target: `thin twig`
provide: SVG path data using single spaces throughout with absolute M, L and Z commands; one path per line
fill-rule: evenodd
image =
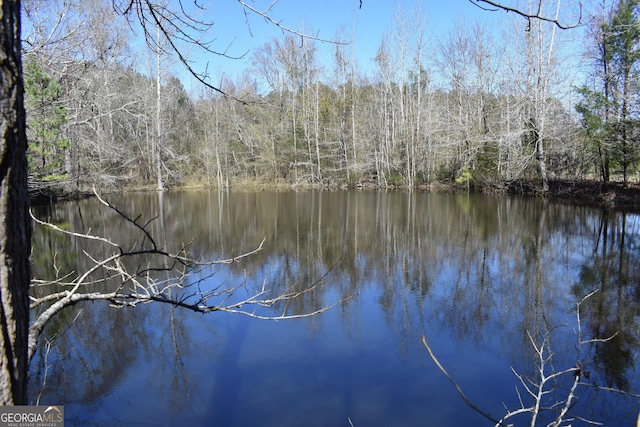
M 446 370 L 437 358 L 428 343 L 425 334 L 422 337 L 422 342 L 434 362 L 440 370 L 454 386 L 467 405 L 477 412 L 498 425 L 505 425 L 501 423 L 501 422 L 482 410 L 473 403 L 465 394 L 461 388 L 457 383 Z
M 542 15 L 541 6 L 536 13 L 529 13 L 517 8 L 504 5 L 495 1 L 489 0 L 468 0 L 473 4 L 483 10 L 490 11 L 495 11 L 502 10 L 508 12 L 512 12 L 525 18 L 526 18 L 530 25 L 533 19 L 551 23 L 564 30 L 569 29 L 576 28 L 582 25 L 582 6 L 580 3 L 580 14 L 576 23 L 570 25 L 562 23 L 557 17 L 551 18 Z M 480 3 L 490 5 L 492 8 L 481 5 Z
M 187 283 L 188 279 L 204 269 L 215 265 L 235 263 L 262 250 L 267 238 L 262 240 L 256 249 L 225 259 L 206 261 L 189 257 L 187 246 L 183 246 L 176 255 L 160 249 L 149 228 L 153 220 L 143 221 L 140 216 L 133 218 L 107 201 L 94 189 L 98 201 L 118 214 L 120 218 L 134 226 L 140 236 L 137 243 L 129 250 L 124 250 L 121 245 L 103 237 L 63 230 L 56 226 L 34 218 L 36 222 L 64 234 L 105 243 L 117 249 L 109 256 L 101 260 L 82 250 L 82 252 L 93 265 L 83 273 L 72 279 L 72 273 L 48 283 L 70 287 L 66 290 L 49 294 L 39 298 L 31 296 L 31 309 L 47 304 L 46 308 L 36 316 L 29 329 L 28 351 L 30 360 L 36 351 L 38 339 L 47 323 L 63 309 L 83 301 L 107 301 L 114 307 L 131 307 L 152 302 L 160 302 L 202 313 L 219 311 L 244 315 L 258 319 L 271 320 L 298 319 L 318 315 L 348 300 L 349 296 L 306 312 L 291 314 L 289 302 L 315 291 L 320 287 L 331 269 L 302 290 L 292 288 L 274 293 L 264 282 L 259 289 L 247 290 L 247 295 L 238 298 L 235 292 L 246 286 L 246 281 L 234 287 L 217 286 L 212 289 L 202 289 L 201 282 L 210 276 Z M 149 261 L 137 262 L 135 269 L 128 269 L 124 261 L 128 259 L 139 259 L 151 255 L 162 258 L 156 265 Z M 113 285 L 109 291 L 91 292 L 91 285 L 108 282 Z M 272 315 L 258 311 L 263 308 L 278 312 Z M 89 280 L 98 272 L 102 273 L 99 280 Z M 38 280 L 33 285 L 44 286 L 45 282 Z M 166 273 L 164 278 L 156 278 L 159 273 Z M 173 293 L 174 288 L 182 291 Z

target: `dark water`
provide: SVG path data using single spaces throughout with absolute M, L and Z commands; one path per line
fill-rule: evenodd
M 238 293 L 264 285 L 276 291 L 320 286 L 289 305 L 290 314 L 308 312 L 351 297 L 325 313 L 311 318 L 273 322 L 225 313 L 201 314 L 159 303 L 117 309 L 99 301 L 79 304 L 62 312 L 47 328 L 31 366 L 30 395 L 33 403 L 65 405 L 66 425 L 182 426 L 454 426 L 494 425 L 469 407 L 431 359 L 420 339 L 425 335 L 437 357 L 473 403 L 496 419 L 519 407 L 518 389 L 526 407 L 531 401 L 515 373 L 535 381 L 539 359 L 533 348 L 548 337 L 546 375 L 573 367 L 578 360 L 591 377 L 582 378 L 569 414 L 613 426 L 634 425 L 640 407 L 639 398 L 597 388 L 603 386 L 640 394 L 638 372 L 640 277 L 640 217 L 526 199 L 418 193 L 334 192 L 269 192 L 247 193 L 187 192 L 109 197 L 111 202 L 143 223 L 157 217 L 149 226 L 158 244 L 172 252 L 191 241 L 192 255 L 210 259 L 230 257 L 254 249 L 266 237 L 264 250 L 238 263 L 202 272 L 188 279 L 205 287 L 245 285 Z M 97 259 L 112 254 L 106 245 L 68 238 L 37 225 L 34 238 L 34 272 L 39 279 L 86 271 L 92 264 L 85 252 Z M 73 231 L 91 231 L 133 248 L 141 235 L 94 199 L 37 209 L 35 214 Z M 544 405 L 565 401 L 573 376 L 569 373 L 550 383 Z M 575 303 L 594 290 L 598 291 L 581 305 L 578 325 Z M 517 425 L 528 425 L 529 415 L 510 419 Z M 543 413 L 539 425 L 546 425 L 550 415 Z M 577 343 L 612 336 L 610 341 Z M 572 425 L 587 425 L 576 418 Z

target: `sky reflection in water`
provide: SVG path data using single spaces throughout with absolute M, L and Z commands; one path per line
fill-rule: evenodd
M 154 303 L 133 309 L 113 309 L 100 302 L 75 306 L 47 330 L 48 337 L 56 334 L 45 368 L 45 339 L 31 367 L 31 399 L 41 394 L 40 404 L 63 404 L 69 425 L 315 426 L 377 426 L 400 425 L 493 425 L 468 407 L 432 361 L 419 339 L 425 334 L 437 356 L 475 404 L 496 417 L 504 415 L 503 403 L 516 410 L 518 380 L 510 370 L 532 375 L 535 363 L 526 331 L 537 337 L 551 325 L 555 367 L 564 370 L 576 362 L 575 302 L 594 289 L 602 290 L 583 307 L 585 338 L 621 331 L 611 343 L 581 347 L 593 376 L 588 382 L 639 391 L 636 369 L 638 341 L 639 217 L 531 200 L 462 195 L 351 192 L 253 193 L 197 193 L 164 194 L 160 211 L 158 195 L 131 195 L 111 200 L 122 209 L 148 219 L 162 212 L 153 231 L 163 236 L 168 249 L 197 237 L 192 250 L 217 258 L 253 249 L 266 236 L 265 250 L 240 264 L 220 269 L 207 284 L 238 284 L 246 275 L 248 288 L 266 283 L 277 290 L 304 286 L 323 277 L 322 287 L 292 308 L 301 313 L 350 296 L 350 300 L 319 316 L 302 320 L 270 322 L 221 313 L 202 315 Z M 119 225 L 117 218 L 90 200 L 53 206 L 35 214 L 69 224 L 73 230 L 94 230 L 124 241 L 135 238 Z M 637 400 L 581 386 L 576 413 L 612 425 L 632 425 L 640 407 Z M 68 271 L 84 271 L 81 249 L 98 252 L 36 228 L 34 244 L 37 249 L 58 248 L 58 264 Z M 46 276 L 46 255 L 35 262 L 35 275 Z

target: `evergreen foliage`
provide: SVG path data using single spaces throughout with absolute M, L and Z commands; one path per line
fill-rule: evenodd
M 499 42 L 496 34 L 476 25 L 465 26 L 430 44 L 414 18 L 396 24 L 397 37 L 384 37 L 368 72 L 359 72 L 361 65 L 339 44 L 328 64 L 320 62 L 319 43 L 310 39 L 301 44 L 291 33 L 269 40 L 252 54 L 251 66 L 239 79 L 221 79 L 220 88 L 228 97 L 207 89 L 191 94 L 169 68 L 162 70 L 160 92 L 140 61 L 129 59 L 128 42 L 118 30 L 118 16 L 106 20 L 109 9 L 101 10 L 102 21 L 91 21 L 76 31 L 94 35 L 75 43 L 72 50 L 54 56 L 50 51 L 26 52 L 25 76 L 30 144 L 30 175 L 38 181 L 66 178 L 82 189 L 97 184 L 105 189 L 154 184 L 158 160 L 153 150 L 156 130 L 162 128 L 161 175 L 169 187 L 190 184 L 226 186 L 235 181 L 330 187 L 345 186 L 419 187 L 439 181 L 458 182 L 470 188 L 495 190 L 522 179 L 546 184 L 550 178 L 630 179 L 638 167 L 638 57 L 638 0 L 619 0 L 592 28 L 595 35 L 590 53 L 595 84 L 578 85 L 579 103 L 573 105 L 567 88 L 575 85 L 561 59 L 563 36 L 551 22 L 540 22 L 526 31 L 526 22 L 516 20 L 523 30 Z M 82 4 L 74 4 L 78 16 L 91 15 Z M 411 40 L 402 38 L 411 24 L 415 26 Z
M 25 99 L 25 107 L 27 111 L 27 133 L 29 142 L 28 159 L 30 175 L 41 181 L 51 181 L 65 178 L 67 174 L 65 167 L 65 161 L 72 143 L 64 134 L 64 127 L 68 120 L 67 111 L 60 99 L 63 94 L 62 86 L 57 82 L 36 62 L 30 61 L 25 64 L 24 69 Z

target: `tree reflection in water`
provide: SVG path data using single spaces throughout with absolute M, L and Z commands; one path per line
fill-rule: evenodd
M 420 340 L 425 333 L 453 376 L 465 382 L 465 390 L 499 414 L 504 404 L 517 405 L 511 366 L 525 376 L 535 368 L 529 335 L 540 336 L 548 325 L 554 327 L 550 345 L 559 371 L 576 362 L 575 304 L 591 291 L 600 290 L 583 307 L 583 326 L 591 338 L 617 334 L 613 340 L 583 349 L 593 384 L 638 392 L 637 368 L 640 222 L 637 215 L 564 205 L 537 199 L 397 192 L 169 192 L 160 203 L 156 195 L 134 194 L 111 200 L 123 210 L 149 218 L 160 215 L 154 234 L 165 236 L 168 250 L 194 238 L 194 257 L 222 258 L 254 248 L 266 237 L 265 249 L 241 263 L 220 269 L 208 279 L 210 285 L 246 283 L 250 286 L 268 285 L 275 292 L 304 289 L 317 281 L 323 285 L 295 301 L 295 312 L 307 312 L 350 295 L 351 299 L 319 317 L 291 323 L 263 323 L 222 314 L 203 316 L 156 305 L 117 310 L 101 304 L 84 304 L 67 311 L 46 332 L 55 339 L 47 360 L 43 343 L 30 371 L 32 398 L 42 391 L 41 402 L 65 404 L 65 411 L 82 423 L 116 418 L 127 425 L 140 422 L 242 425 L 349 425 L 386 425 L 390 422 L 464 424 L 483 422 L 461 408 L 465 405 L 431 364 Z M 53 205 L 43 214 L 78 231 L 94 229 L 124 243 L 131 236 L 91 200 Z M 34 270 L 39 277 L 46 276 L 52 253 L 56 252 L 58 268 L 82 272 L 81 243 L 36 228 Z M 637 401 L 591 388 L 582 393 L 574 409 L 586 418 L 604 421 L 634 420 Z M 123 410 L 134 402 L 137 410 Z

